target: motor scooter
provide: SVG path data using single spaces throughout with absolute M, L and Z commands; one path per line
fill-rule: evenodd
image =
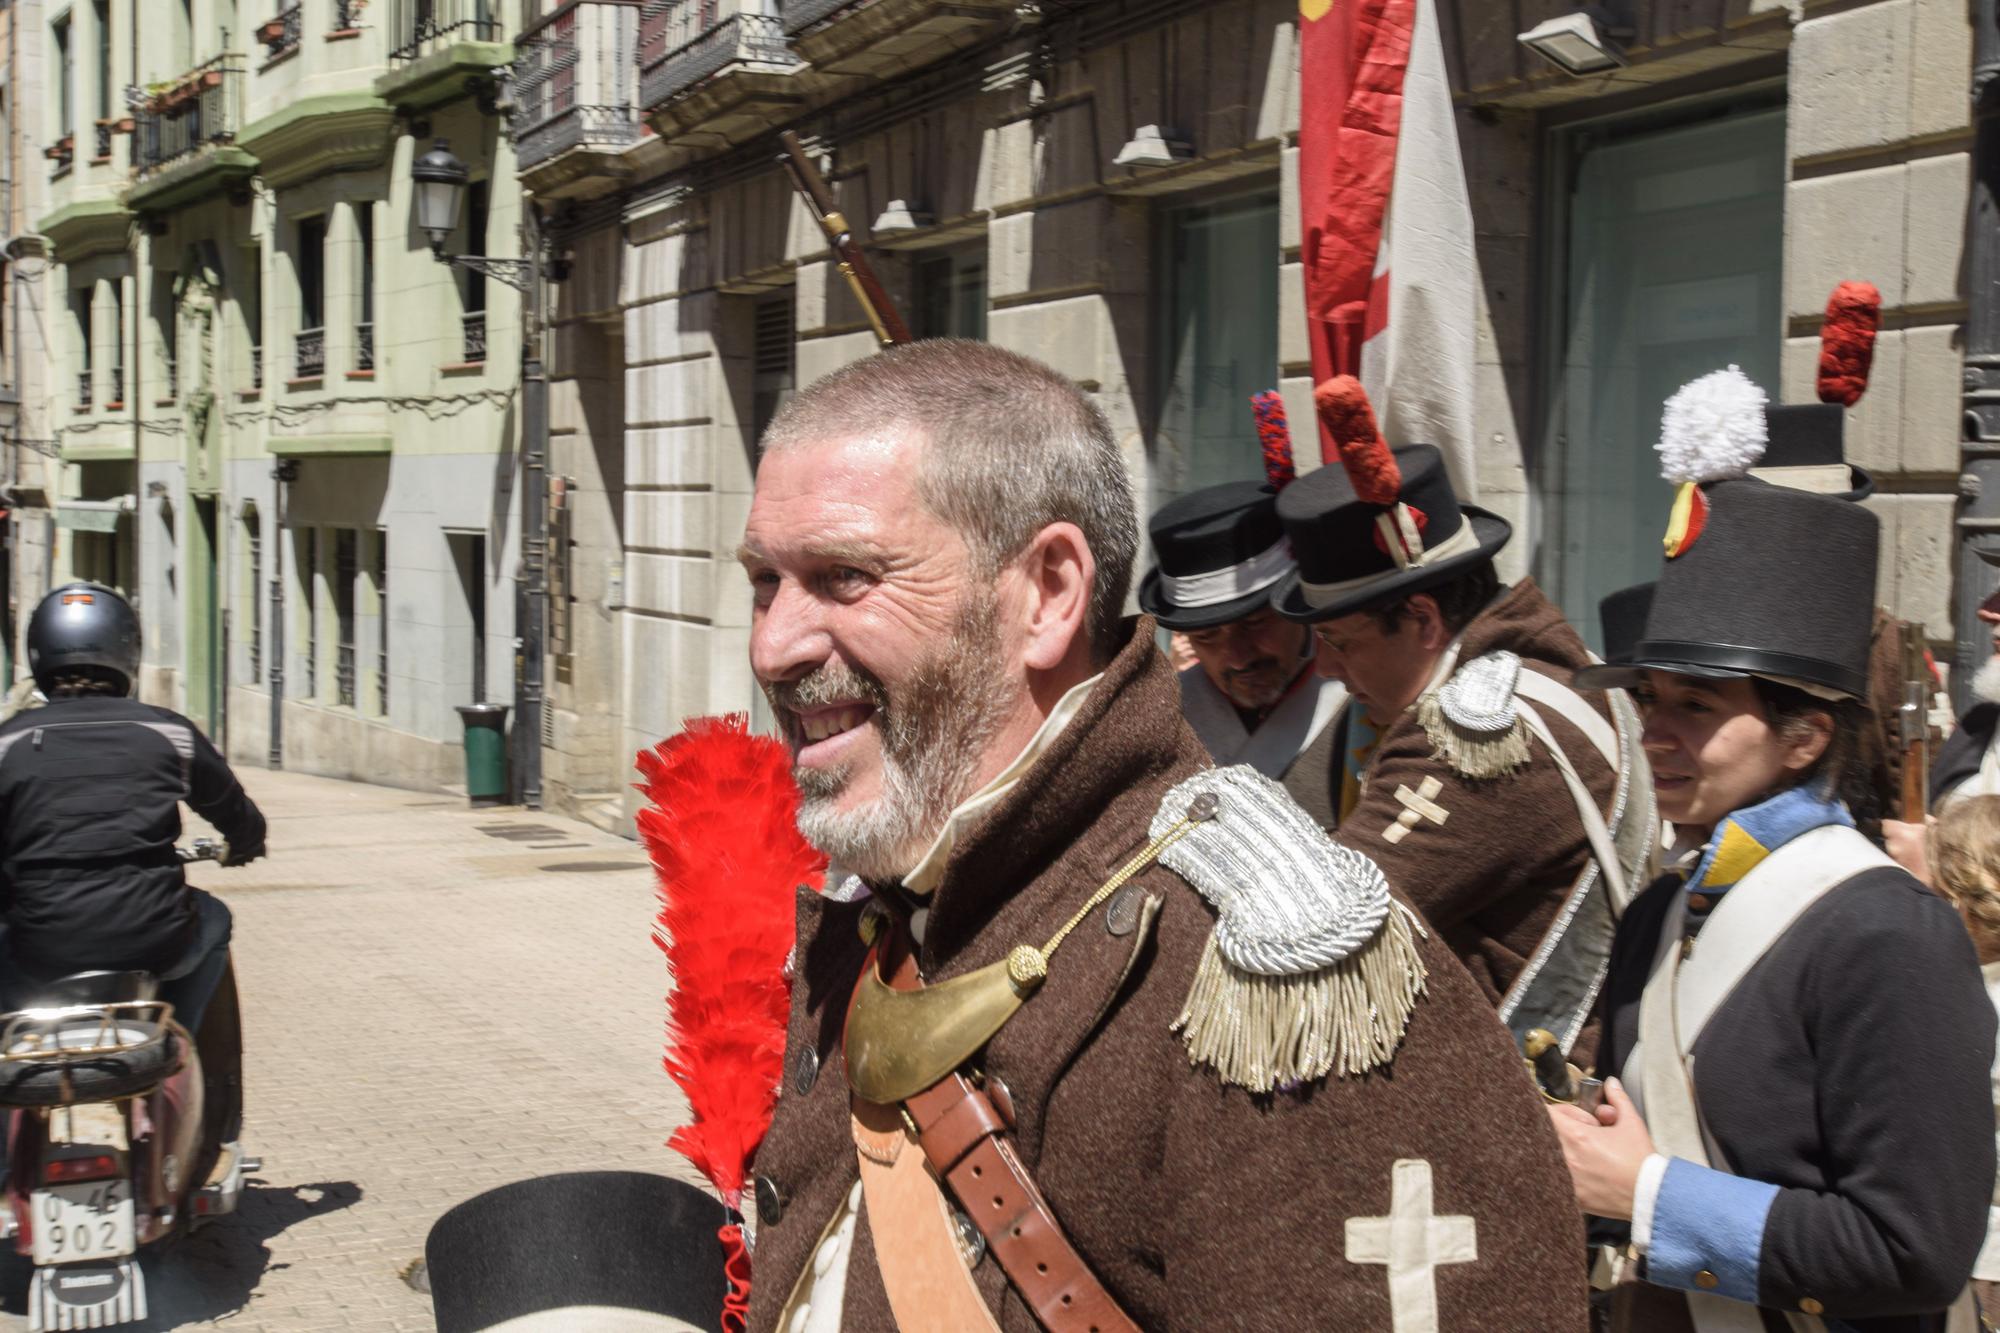
M 147 1318 L 147 1298 L 138 1252 L 235 1209 L 246 1176 L 262 1165 L 236 1148 L 209 1142 L 204 1132 L 204 1082 L 194 1039 L 158 994 L 159 978 L 140 971 L 91 971 L 64 977 L 40 989 L 31 1007 L 0 1015 L 0 1109 L 7 1115 L 7 1178 L 0 1233 L 35 1265 L 27 1302 L 31 1332 L 108 1327 Z M 223 859 L 222 844 L 203 838 L 177 851 L 183 861 Z

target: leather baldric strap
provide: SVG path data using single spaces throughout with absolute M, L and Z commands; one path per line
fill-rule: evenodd
M 1019 1294 L 1050 1333 L 1139 1333 L 1139 1326 L 1126 1315 L 1067 1238 L 1014 1147 L 1011 1123 L 984 1090 L 956 1072 L 908 1099 L 903 1106 L 931 1172 L 986 1241 L 987 1247 Z M 908 948 L 890 948 L 897 962 L 887 981 L 898 990 L 922 986 Z M 881 947 L 895 931 L 887 930 L 863 967 L 876 968 Z M 877 1233 L 877 1250 L 896 1242 Z M 858 1120 L 867 1105 L 856 1099 Z

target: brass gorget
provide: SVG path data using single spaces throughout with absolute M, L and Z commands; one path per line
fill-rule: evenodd
M 972 1058 L 1038 990 L 1047 976 L 1049 959 L 1078 924 L 1121 887 L 1199 823 L 1214 816 L 1220 802 L 1211 792 L 1197 798 L 1184 816 L 1113 874 L 1043 946 L 1017 945 L 1005 959 L 936 985 L 897 990 L 880 975 L 882 939 L 871 948 L 850 1007 L 844 1033 L 845 1061 L 850 1087 L 862 1100 L 887 1105 L 899 1103 L 931 1087 Z

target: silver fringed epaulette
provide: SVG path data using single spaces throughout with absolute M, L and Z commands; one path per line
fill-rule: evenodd
M 1483 779 L 1500 777 L 1526 766 L 1531 758 L 1527 730 L 1514 702 L 1515 690 L 1522 668 L 1519 656 L 1501 649 L 1460 666 L 1439 689 L 1424 695 L 1417 704 L 1418 719 L 1432 745 L 1434 754 L 1464 778 Z
M 1155 838 L 1174 825 L 1199 795 L 1213 795 L 1217 813 L 1164 851 L 1159 859 L 1201 893 L 1219 914 L 1175 1030 L 1183 1035 L 1191 1062 L 1212 1066 L 1223 1081 L 1260 1093 L 1333 1074 L 1354 1076 L 1391 1062 L 1426 979 L 1413 934 L 1422 929 L 1413 914 L 1392 899 L 1382 872 L 1366 855 L 1333 843 L 1280 786 L 1247 765 L 1208 770 L 1179 784 L 1166 797 L 1150 831 Z

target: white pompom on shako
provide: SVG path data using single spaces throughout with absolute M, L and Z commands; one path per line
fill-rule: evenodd
M 1691 381 L 1666 400 L 1657 450 L 1661 457 L 1663 478 L 1672 483 L 1700 483 L 1742 476 L 1763 457 L 1769 435 L 1765 412 L 1768 396 L 1734 364 Z
M 1192 1062 L 1212 1066 L 1223 1081 L 1260 1093 L 1334 1074 L 1351 1077 L 1391 1062 L 1427 975 L 1413 936 L 1423 929 L 1409 909 L 1392 899 L 1380 868 L 1364 854 L 1335 844 L 1280 786 L 1245 764 L 1205 771 L 1179 784 L 1166 796 L 1151 828 L 1155 839 L 1176 825 L 1196 797 L 1213 794 L 1217 812 L 1163 852 L 1160 860 L 1202 894 L 1219 915 L 1175 1030 L 1182 1033 Z

